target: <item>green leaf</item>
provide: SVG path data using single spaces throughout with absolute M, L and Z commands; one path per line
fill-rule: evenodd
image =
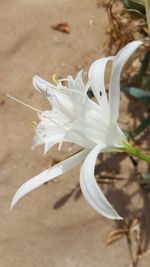
M 143 184 L 150 183 L 150 173 L 147 173 L 142 176 L 141 184 Z
M 145 89 L 150 89 L 150 77 L 149 77 L 146 79 L 145 77 L 143 87 Z
M 150 124 L 150 116 L 147 118 L 143 119 L 143 120 L 139 126 L 132 131 L 128 132 L 128 136 L 134 137 L 143 132 Z
M 150 92 L 148 91 L 146 91 L 140 88 L 131 86 L 132 87 L 126 87 L 121 90 L 126 94 L 139 100 L 141 100 L 147 103 L 148 104 L 150 104 Z
M 141 67 L 137 75 L 138 76 L 136 77 L 141 79 L 146 72 L 148 68 L 150 60 L 150 51 L 146 52 L 142 62 Z
M 143 119 L 141 123 L 138 127 L 131 131 L 129 131 L 122 129 L 123 132 L 127 138 L 133 137 L 132 138 L 138 135 L 144 131 L 150 124 L 150 116 L 147 118 Z
M 134 9 L 144 14 L 145 12 L 144 0 L 123 0 L 125 8 L 130 9 Z

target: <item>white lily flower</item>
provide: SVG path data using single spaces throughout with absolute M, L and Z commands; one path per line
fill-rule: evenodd
M 129 144 L 124 134 L 117 124 L 119 113 L 120 89 L 120 74 L 125 63 L 132 54 L 142 43 L 141 41 L 135 41 L 128 44 L 118 52 L 116 56 L 103 58 L 95 61 L 90 67 L 88 75 L 89 79 L 86 87 L 83 83 L 82 78 L 82 71 L 79 72 L 75 80 L 70 76 L 63 80 L 68 86 L 63 85 L 61 80 L 57 82 L 56 86 L 43 79 L 36 75 L 33 79 L 33 86 L 48 99 L 52 107 L 52 110 L 40 111 L 38 113 L 40 121 L 36 129 L 36 134 L 33 143 L 33 147 L 43 143 L 45 147 L 45 153 L 54 145 L 59 143 L 59 148 L 63 142 L 69 142 L 77 144 L 83 148 L 80 152 L 72 156 L 39 174 L 23 184 L 16 193 L 12 201 L 12 207 L 14 207 L 18 200 L 31 191 L 46 182 L 49 181 L 71 169 L 84 159 L 80 174 L 80 184 L 82 192 L 87 200 L 95 210 L 107 218 L 116 219 L 122 219 L 108 201 L 97 184 L 94 175 L 94 168 L 98 154 L 104 152 L 123 151 L 123 148 Z M 110 79 L 109 94 L 109 98 L 105 92 L 104 77 L 106 65 L 108 61 L 112 61 L 112 70 Z M 87 97 L 87 91 L 90 86 L 97 101 L 96 103 Z

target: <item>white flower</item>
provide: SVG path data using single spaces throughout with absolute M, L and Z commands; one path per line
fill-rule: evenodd
M 90 67 L 88 75 L 88 82 L 86 86 L 82 82 L 82 71 L 79 72 L 75 80 L 70 76 L 63 80 L 58 81 L 56 86 L 42 79 L 38 75 L 33 78 L 33 86 L 48 99 L 52 107 L 52 110 L 40 111 L 38 113 L 40 121 L 36 129 L 36 134 L 33 143 L 33 147 L 43 143 L 45 147 L 45 153 L 54 145 L 59 143 L 59 149 L 64 141 L 74 143 L 82 147 L 80 152 L 53 166 L 28 181 L 21 186 L 16 193 L 12 201 L 12 208 L 16 204 L 18 200 L 31 191 L 46 182 L 70 170 L 80 162 L 84 160 L 80 173 L 80 184 L 82 192 L 87 200 L 96 211 L 108 218 L 115 219 L 122 219 L 120 217 L 107 200 L 96 182 L 94 175 L 94 170 L 96 159 L 99 153 L 105 152 L 122 151 L 124 147 L 128 144 L 127 140 L 117 123 L 119 112 L 120 90 L 120 74 L 125 63 L 132 54 L 142 43 L 141 41 L 135 41 L 130 43 L 123 48 L 113 57 L 102 58 L 94 62 Z M 109 96 L 105 93 L 104 76 L 106 65 L 108 61 L 112 61 L 112 70 L 110 79 Z M 88 98 L 87 92 L 90 86 L 96 99 L 97 103 Z

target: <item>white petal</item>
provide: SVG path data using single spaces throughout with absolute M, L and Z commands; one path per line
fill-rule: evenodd
M 74 103 L 71 99 L 68 92 L 68 95 L 63 93 L 62 91 L 62 93 L 58 92 L 56 92 L 55 95 L 55 102 L 57 107 L 61 112 L 65 114 L 66 117 L 70 117 L 73 113 L 73 116 L 75 112 L 74 111 L 75 107 Z
M 74 125 L 74 126 L 71 130 L 70 132 L 69 130 L 64 139 L 64 142 L 67 142 L 76 144 L 82 147 L 91 149 L 95 144 L 88 139 L 84 136 L 83 131 L 80 130 L 81 126 L 78 130 L 78 126 L 76 125 Z
M 65 81 L 67 82 L 67 86 L 70 92 L 71 89 L 72 91 L 72 89 L 77 91 L 77 92 L 79 91 L 81 93 L 85 93 L 86 91 L 86 87 L 83 82 L 82 78 L 83 70 L 80 70 L 77 74 L 75 79 L 73 79 L 71 75 L 67 76 L 67 78 L 60 79 L 60 81 Z
M 79 71 L 75 79 L 71 78 L 73 77 L 69 75 L 69 77 L 68 75 L 66 79 L 65 79 L 68 83 L 68 88 L 73 89 L 79 90 L 77 89 L 81 90 L 81 87 L 85 86 L 84 85 L 82 80 L 82 76 L 83 70 L 82 70 L 80 71 Z
M 77 118 L 78 118 L 81 111 L 82 105 L 82 103 L 84 95 L 76 91 L 73 92 L 68 89 L 68 90 L 64 91 L 66 90 L 56 91 L 55 94 L 55 107 L 60 111 L 67 117 L 72 121 Z
M 78 164 L 81 161 L 85 158 L 88 152 L 87 150 L 84 150 L 80 152 L 53 166 L 44 171 L 31 179 L 23 184 L 18 190 L 14 196 L 12 201 L 11 208 L 13 208 L 16 204 L 20 198 L 21 198 L 25 195 L 30 192 L 34 189 L 38 187 L 44 183 L 49 181 L 62 174 L 68 171 Z
M 103 104 L 107 109 L 108 104 L 107 95 L 105 90 L 104 77 L 106 65 L 108 61 L 113 59 L 113 57 L 108 57 L 106 58 L 102 58 L 95 61 L 90 67 L 88 75 L 89 77 L 89 82 L 93 92 L 99 104 Z
M 84 94 L 83 94 L 82 90 L 78 90 L 72 89 L 63 88 L 60 81 L 58 81 L 57 86 L 57 87 L 53 85 L 47 81 L 41 78 L 37 75 L 35 75 L 35 77 L 33 79 L 33 84 L 35 88 L 45 96 L 47 97 L 50 102 L 52 106 L 52 110 L 57 109 L 58 109 L 64 114 L 72 120 L 78 113 L 79 108 L 81 108 L 81 102 L 83 98 Z M 74 84 L 75 82 L 76 81 L 72 79 L 72 77 L 67 79 L 67 80 L 73 81 Z M 62 88 L 59 88 L 59 84 L 60 86 Z
M 110 113 L 111 119 L 114 123 L 117 121 L 119 113 L 119 109 L 120 93 L 120 76 L 122 69 L 124 65 L 128 59 L 134 52 L 142 43 L 141 41 L 135 41 L 131 42 L 124 47 L 118 52 L 113 61 L 113 64 L 111 76 L 109 90 L 109 95 L 110 109 Z
M 41 93 L 45 96 L 47 97 L 51 95 L 51 93 L 50 89 L 56 89 L 56 87 L 54 85 L 47 81 L 41 78 L 40 76 L 36 75 L 33 78 L 33 85 L 37 91 Z
M 54 135 L 49 138 L 45 143 L 44 152 L 44 156 L 48 151 L 49 150 L 55 145 L 59 143 L 62 144 L 64 137 L 64 135 L 60 134 L 56 135 Z
M 37 147 L 39 145 L 43 144 L 43 140 L 41 140 L 41 138 L 36 134 L 33 139 L 32 148 L 32 149 L 36 149 L 34 148 Z
M 104 148 L 104 145 L 102 145 L 98 144 L 88 155 L 85 160 L 81 168 L 80 179 L 80 183 L 81 189 L 85 197 L 92 207 L 99 213 L 108 218 L 113 219 L 122 219 L 113 208 L 107 200 L 97 184 L 94 175 L 94 169 L 97 156 Z
M 88 87 L 84 85 L 82 78 L 83 74 L 83 70 L 80 70 L 77 75 L 75 79 L 75 85 L 76 89 L 83 93 L 84 93 L 88 90 L 87 89 L 86 87 Z

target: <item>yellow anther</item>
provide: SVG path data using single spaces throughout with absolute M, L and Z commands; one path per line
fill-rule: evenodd
M 33 126 L 37 126 L 37 122 L 35 121 L 33 121 L 31 122 Z
M 57 84 L 56 74 L 53 74 L 52 77 L 52 82 L 55 84 Z

